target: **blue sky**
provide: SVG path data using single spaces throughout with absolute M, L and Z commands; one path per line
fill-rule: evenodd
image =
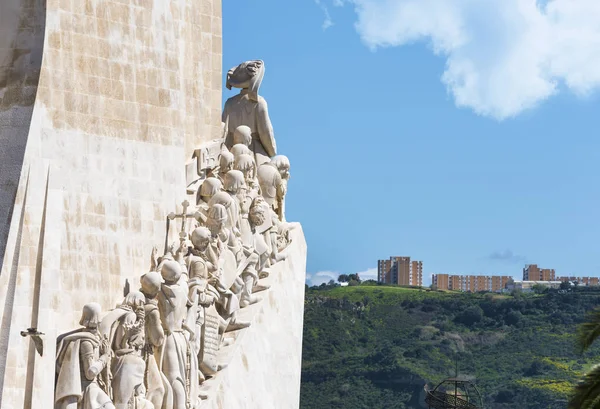
M 595 90 L 600 86 L 600 5 L 594 0 L 546 0 L 496 0 L 487 2 L 432 0 L 249 0 L 223 2 L 223 72 L 247 59 L 263 59 L 267 68 L 260 94 L 267 100 L 279 150 L 290 158 L 292 175 L 287 198 L 288 219 L 302 222 L 309 248 L 307 269 L 312 283 L 326 281 L 340 273 L 373 272 L 378 259 L 396 255 L 422 260 L 427 284 L 431 273 L 520 275 L 524 263 L 536 263 L 545 268 L 555 268 L 558 275 L 600 275 L 600 101 Z M 224 100 L 236 92 L 224 90 Z

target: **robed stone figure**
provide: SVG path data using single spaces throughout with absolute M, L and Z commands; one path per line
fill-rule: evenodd
M 233 136 L 235 129 L 243 125 L 248 126 L 252 133 L 252 141 L 249 147 L 254 154 L 257 166 L 270 161 L 270 158 L 277 154 L 276 144 L 272 125 L 269 116 L 266 100 L 258 94 L 264 75 L 265 65 L 262 60 L 246 61 L 228 72 L 226 85 L 227 89 L 236 88 L 241 88 L 241 92 L 237 95 L 228 99 L 225 104 L 222 116 L 222 120 L 227 126 L 225 144 L 229 150 L 234 145 Z

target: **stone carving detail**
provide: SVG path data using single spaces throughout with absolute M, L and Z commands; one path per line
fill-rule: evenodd
M 242 141 L 250 132 L 251 140 L 249 146 L 254 155 L 258 166 L 269 161 L 277 152 L 273 129 L 268 112 L 267 103 L 258 93 L 261 84 L 264 77 L 265 65 L 262 60 L 246 61 L 228 71 L 226 86 L 229 90 L 233 87 L 242 89 L 239 94 L 228 99 L 225 104 L 222 117 L 222 121 L 227 124 L 227 130 L 225 144 L 227 148 L 232 148 L 234 144 Z M 238 128 L 244 126 L 247 128 Z
M 84 327 L 63 335 L 57 339 L 57 353 L 56 366 L 57 384 L 55 394 L 55 409 L 96 409 L 100 408 L 111 409 L 115 408 L 110 398 L 110 380 L 105 371 L 109 365 L 113 353 L 106 339 L 102 337 L 98 330 L 100 322 L 101 308 L 96 302 L 84 305 L 80 323 Z
M 234 332 L 247 328 L 252 324 L 239 319 L 240 310 L 262 301 L 258 293 L 270 287 L 262 281 L 268 277 L 274 264 L 284 259 L 292 225 L 286 222 L 284 201 L 291 166 L 287 157 L 278 155 L 265 100 L 257 94 L 264 75 L 264 62 L 257 60 L 244 63 L 228 72 L 227 87 L 242 88 L 241 93 L 226 102 L 223 114 L 226 130 L 221 150 L 200 148 L 202 162 L 196 173 L 200 178 L 186 188 L 192 197 L 182 203 L 182 213 L 165 215 L 167 228 L 164 253 L 160 257 L 156 247 L 151 250 L 150 270 L 140 276 L 139 291 L 130 292 L 118 307 L 102 315 L 98 303 L 84 305 L 81 322 L 82 328 L 58 337 L 55 409 L 197 409 L 208 395 L 201 385 L 219 373 L 227 364 L 219 361 L 221 347 L 236 341 Z M 171 233 L 178 233 L 179 242 L 168 246 Z M 177 232 L 168 232 L 170 223 L 177 227 Z

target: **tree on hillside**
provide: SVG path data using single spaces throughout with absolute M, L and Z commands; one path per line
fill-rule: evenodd
M 590 370 L 576 387 L 569 403 L 568 409 L 600 409 L 600 364 Z M 588 314 L 587 321 L 580 325 L 577 336 L 577 342 L 580 353 L 587 351 L 600 336 L 600 307 Z
M 560 285 L 560 289 L 562 290 L 566 290 L 570 289 L 571 285 L 572 284 L 568 281 L 562 281 Z
M 358 273 L 356 274 L 352 274 L 348 275 L 349 281 L 355 281 L 359 283 L 361 283 L 361 280 Z
M 349 282 L 350 280 L 349 276 L 346 274 L 340 274 L 338 278 L 338 282 L 342 283 L 343 282 Z
M 455 322 L 463 324 L 467 326 L 471 326 L 482 321 L 483 317 L 483 310 L 478 306 L 471 306 L 462 312 L 458 314 L 455 318 Z

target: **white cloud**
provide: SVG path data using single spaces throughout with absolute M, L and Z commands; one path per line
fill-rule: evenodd
M 315 2 L 323 12 L 324 16 L 324 20 L 322 24 L 322 29 L 325 30 L 334 25 L 333 20 L 332 20 L 328 9 L 326 5 L 320 0 L 314 0 Z
M 362 281 L 371 280 L 369 279 L 376 280 L 377 280 L 377 268 L 371 268 L 364 271 L 359 272 L 357 273 Z
M 313 286 L 317 286 L 323 283 L 327 283 L 333 279 L 336 283 L 338 278 L 341 273 L 332 271 L 322 271 L 315 273 L 306 273 L 306 284 Z M 377 280 L 377 268 L 371 268 L 364 271 L 357 272 L 362 281 L 370 279 Z
M 344 6 L 344 0 L 333 0 L 332 4 L 336 7 L 340 7 Z
M 337 282 L 337 279 L 340 273 L 329 271 L 322 271 L 315 273 L 306 275 L 306 283 L 312 286 L 319 285 L 323 283 L 327 283 L 332 279 Z
M 434 53 L 446 58 L 446 69 L 441 79 L 454 98 L 456 106 L 472 108 L 476 113 L 502 120 L 516 115 L 535 106 L 559 91 L 559 86 L 563 85 L 576 95 L 585 96 L 600 87 L 600 1 L 592 0 L 451 0 L 335 0 L 335 4 L 352 3 L 358 16 L 356 28 L 363 42 L 372 49 L 401 46 L 419 41 L 429 42 Z

